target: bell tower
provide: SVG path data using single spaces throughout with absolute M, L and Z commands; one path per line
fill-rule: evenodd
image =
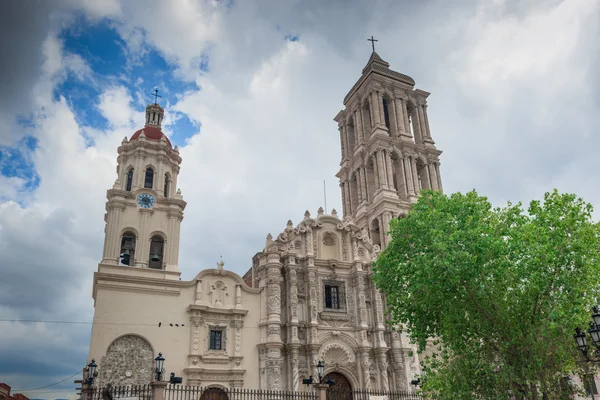
M 379 56 L 374 49 L 358 80 L 344 98 L 344 108 L 335 117 L 340 134 L 342 160 L 337 174 L 342 192 L 344 219 L 369 232 L 372 241 L 383 249 L 389 242 L 388 232 L 391 219 L 406 215 L 422 189 L 442 190 L 439 157 L 441 153 L 436 147 L 430 132 L 427 114 L 427 98 L 430 93 L 414 88 L 415 82 L 411 77 L 389 69 L 390 65 Z
M 177 187 L 177 181 L 181 160 L 177 146 L 173 147 L 161 128 L 165 110 L 155 102 L 146 107 L 145 126 L 133 134 L 129 140 L 126 136 L 118 147 L 117 170 L 118 177 L 112 188 L 107 191 L 105 237 L 102 264 L 162 271 L 165 277 L 174 279 L 179 277 L 178 259 L 180 227 L 186 203 Z

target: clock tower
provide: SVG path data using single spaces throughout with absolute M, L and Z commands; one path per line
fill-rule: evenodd
M 173 147 L 167 136 L 160 130 L 164 115 L 164 109 L 156 102 L 146 107 L 145 126 L 133 134 L 129 140 L 126 136 L 118 149 L 117 170 L 118 177 L 112 188 L 107 191 L 105 238 L 101 265 L 111 265 L 160 271 L 165 278 L 178 279 L 179 275 L 178 261 L 180 226 L 186 204 L 177 188 L 177 181 L 181 160 L 177 146 Z

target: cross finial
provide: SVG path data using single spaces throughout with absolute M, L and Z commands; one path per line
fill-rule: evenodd
M 157 104 L 157 98 L 161 97 L 163 96 L 158 95 L 158 90 L 159 89 L 155 88 L 152 94 L 155 98 L 154 104 Z
M 374 54 L 375 50 L 375 44 L 373 44 L 379 40 L 374 39 L 374 38 L 372 35 L 371 38 L 366 40 L 373 42 L 372 43 L 372 50 Z

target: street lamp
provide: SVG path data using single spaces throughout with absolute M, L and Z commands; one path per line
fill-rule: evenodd
M 600 362 L 600 312 L 597 306 L 593 307 L 593 312 L 591 316 L 592 321 L 588 330 L 588 332 L 592 340 L 593 347 L 588 344 L 586 333 L 579 328 L 576 328 L 574 338 L 576 342 L 578 350 L 582 353 L 587 361 L 596 363 Z M 592 384 L 590 389 L 591 397 L 594 400 L 594 388 Z M 587 375 L 585 379 L 589 379 Z M 594 379 L 592 375 L 591 379 Z
M 158 353 L 160 354 L 155 358 L 156 366 L 156 372 L 155 370 L 156 376 L 156 380 L 161 382 L 164 371 L 164 367 L 163 369 L 165 359 L 162 355 L 162 353 Z
M 322 383 L 323 374 L 324 370 L 324 365 L 322 361 L 320 359 L 317 365 L 317 369 L 319 381 L 319 383 Z
M 85 383 L 89 385 L 93 385 L 94 380 L 97 375 L 97 364 L 96 364 L 94 359 L 92 359 L 92 361 L 88 364 L 88 368 L 86 381 Z

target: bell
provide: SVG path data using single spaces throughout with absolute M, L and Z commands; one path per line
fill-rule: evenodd
M 151 261 L 156 262 L 160 261 L 160 255 L 156 253 L 152 253 L 154 254 L 151 254 Z
M 130 265 L 130 255 L 126 253 L 120 255 L 121 259 L 121 263 L 125 265 Z

